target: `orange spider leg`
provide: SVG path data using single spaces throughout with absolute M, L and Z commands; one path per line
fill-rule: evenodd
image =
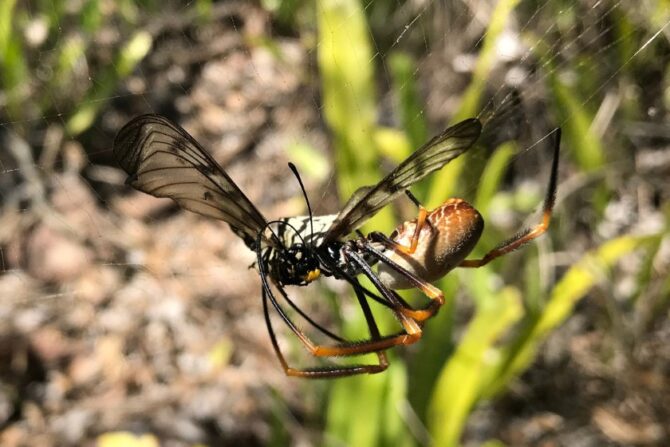
M 524 230 L 520 232 L 510 240 L 505 242 L 487 253 L 480 259 L 465 260 L 460 263 L 458 267 L 473 268 L 482 267 L 497 258 L 517 249 L 546 232 L 551 220 L 556 194 L 559 159 L 559 152 L 561 136 L 561 129 L 555 129 L 555 135 L 554 152 L 550 178 L 546 195 L 543 206 L 543 216 L 541 222 L 532 228 Z
M 402 267 L 379 251 L 371 247 L 364 247 L 365 250 L 390 267 L 404 275 L 419 290 L 431 301 L 423 308 L 419 309 L 415 309 L 411 307 L 403 300 L 399 296 L 396 292 L 390 291 L 395 295 L 397 306 L 392 309 L 398 313 L 413 320 L 418 323 L 420 323 L 432 317 L 445 302 L 444 293 L 438 288 L 420 278 L 411 272 Z M 372 232 L 369 237 L 387 247 L 395 247 L 396 242 L 392 240 L 382 233 L 376 232 Z
M 289 366 L 280 348 L 270 319 L 267 301 L 269 299 L 282 318 L 297 335 L 304 345 L 306 339 L 310 342 L 305 335 L 290 322 L 272 294 L 269 290 L 263 289 L 263 304 L 264 314 L 272 345 L 276 355 L 286 375 L 289 376 L 307 378 L 328 378 L 349 376 L 368 373 L 373 374 L 381 372 L 387 369 L 388 365 L 388 360 L 384 351 L 380 351 L 376 352 L 378 359 L 378 364 L 356 365 L 349 365 L 343 366 L 333 365 L 321 367 L 300 369 Z M 374 320 L 370 321 L 371 312 L 364 307 L 365 316 L 372 333 L 380 334 L 379 333 Z
M 411 239 L 410 240 L 410 245 L 406 246 L 395 241 L 391 240 L 392 244 L 388 244 L 393 247 L 392 248 L 405 254 L 411 255 L 415 253 L 419 240 L 419 236 L 424 224 L 425 224 L 428 213 L 427 209 L 421 205 L 417 205 L 419 206 L 419 212 L 416 220 L 415 229 Z
M 341 342 L 336 345 L 322 345 L 314 343 L 303 331 L 296 326 L 277 301 L 268 285 L 264 283 L 263 292 L 263 301 L 265 318 L 273 347 L 282 367 L 287 375 L 308 378 L 319 378 L 340 377 L 366 373 L 374 374 L 383 371 L 388 367 L 387 355 L 382 351 L 398 345 L 409 345 L 419 340 L 422 335 L 421 325 L 411 319 L 394 311 L 395 307 L 400 305 L 392 294 L 382 291 L 384 295 L 392 304 L 391 309 L 402 325 L 404 332 L 386 336 L 380 334 L 369 306 L 363 295 L 362 288 L 354 287 L 371 335 L 370 339 L 359 341 L 347 341 L 327 332 L 326 334 Z M 352 365 L 343 366 L 335 365 L 313 368 L 299 369 L 289 366 L 279 346 L 270 320 L 267 302 L 269 300 L 281 318 L 298 338 L 311 355 L 318 357 L 332 357 L 349 356 L 376 352 L 378 358 L 378 365 Z M 361 257 L 353 253 L 352 258 L 363 266 L 364 272 L 373 282 L 378 287 L 382 286 L 378 282 L 372 271 Z M 275 287 L 287 301 L 291 302 L 283 288 L 275 283 Z M 324 331 L 317 325 L 316 327 Z

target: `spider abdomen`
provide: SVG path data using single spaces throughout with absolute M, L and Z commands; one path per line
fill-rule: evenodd
M 390 259 L 423 280 L 430 282 L 438 280 L 459 264 L 474 248 L 484 228 L 483 218 L 475 208 L 462 199 L 455 198 L 448 200 L 439 207 L 428 213 L 426 220 L 419 233 L 415 251 L 411 253 L 397 248 L 389 248 L 383 253 Z M 379 277 L 383 284 L 392 289 L 404 289 L 416 287 L 406 277 L 382 262 L 378 267 Z M 401 246 L 409 248 L 416 229 L 417 219 L 403 223 L 395 229 L 390 238 Z

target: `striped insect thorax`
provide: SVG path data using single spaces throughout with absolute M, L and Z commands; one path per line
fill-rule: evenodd
M 310 216 L 298 216 L 280 219 L 277 228 L 279 240 L 287 247 L 297 243 L 303 243 L 311 246 L 316 247 L 322 244 L 325 234 L 335 220 L 338 215 L 332 214 L 331 215 L 315 216 L 310 220 Z

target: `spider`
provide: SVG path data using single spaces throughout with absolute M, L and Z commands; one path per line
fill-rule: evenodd
M 561 129 L 556 129 L 553 159 L 541 222 L 490 251 L 480 259 L 465 259 L 475 246 L 483 230 L 484 222 L 478 211 L 463 199 L 450 199 L 434 210 L 428 212 L 409 191 L 410 186 L 448 163 L 469 149 L 479 137 L 483 127 L 477 118 L 468 119 L 448 128 L 419 148 L 376 185 L 359 188 L 336 215 L 314 216 L 301 179 L 295 167 L 288 163 L 299 182 L 307 204 L 309 215 L 267 221 L 214 159 L 191 135 L 178 125 L 159 115 L 143 115 L 133 119 L 120 130 L 114 141 L 114 155 L 121 166 L 129 175 L 127 183 L 139 190 L 158 197 L 170 197 L 181 207 L 205 216 L 225 221 L 256 255 L 255 265 L 261 278 L 264 316 L 273 348 L 286 375 L 308 378 L 327 378 L 382 372 L 389 366 L 385 350 L 398 345 L 409 345 L 421 339 L 423 323 L 436 314 L 445 299 L 441 290 L 430 284 L 457 267 L 478 268 L 542 235 L 549 226 L 556 194 Z M 306 286 L 321 276 L 329 276 L 346 281 L 352 286 L 365 318 L 370 335 L 369 339 L 352 341 L 330 331 L 312 319 L 288 295 L 285 286 Z M 311 355 L 318 357 L 337 357 L 376 353 L 377 364 L 331 365 L 308 368 L 295 368 L 289 365 L 281 350 L 270 319 L 270 304 Z M 362 233 L 357 229 L 379 210 L 403 193 L 418 206 L 418 218 L 402 223 L 388 237 L 380 232 Z M 380 333 L 367 299 L 374 300 L 389 309 L 403 328 L 397 333 L 385 336 Z M 311 325 L 335 342 L 331 344 L 316 344 L 291 318 L 275 294 L 273 287 L 284 302 Z M 394 291 L 415 287 L 430 299 L 424 308 L 414 309 Z M 367 277 L 375 288 L 374 292 L 363 286 L 358 279 L 359 274 Z M 346 239 L 354 231 L 357 236 Z

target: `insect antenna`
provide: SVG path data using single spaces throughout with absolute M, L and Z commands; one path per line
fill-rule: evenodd
M 298 181 L 304 196 L 307 206 L 309 215 L 310 225 L 310 232 L 311 230 L 310 239 L 310 243 L 313 244 L 314 238 L 313 215 L 310 203 L 303 183 L 295 165 L 291 162 L 289 162 L 288 165 L 296 177 Z
M 257 237 L 257 249 L 261 249 L 262 236 L 265 232 L 266 229 L 269 229 L 272 235 L 273 240 L 277 242 L 276 246 L 275 248 L 286 252 L 286 248 L 279 236 L 274 230 L 271 225 L 277 223 L 283 223 L 279 220 L 273 220 L 275 221 L 270 221 L 265 224 L 258 232 Z
M 267 222 L 266 228 L 267 227 L 273 224 L 282 225 L 291 229 L 296 235 L 299 238 L 303 245 L 306 245 L 304 238 L 302 236 L 297 229 L 297 228 L 285 220 L 277 219 L 279 220 L 274 220 Z M 275 234 L 273 230 L 271 230 L 274 234 Z M 285 249 L 288 247 L 284 247 Z

